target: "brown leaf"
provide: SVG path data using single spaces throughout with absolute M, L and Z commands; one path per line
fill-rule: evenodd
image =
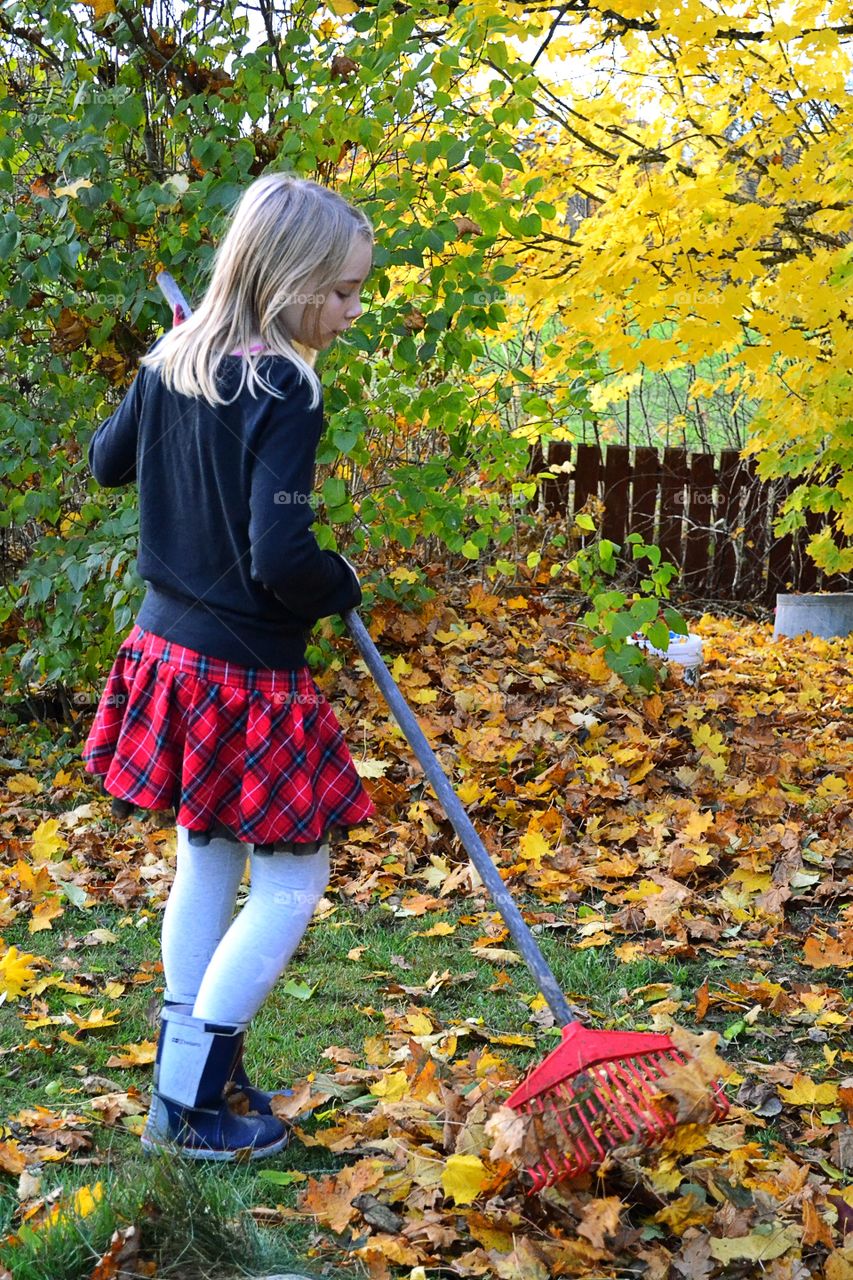
M 300 1116 L 306 1116 L 329 1100 L 333 1095 L 329 1093 L 320 1091 L 312 1093 L 312 1082 L 305 1081 L 295 1088 L 291 1097 L 284 1094 L 275 1094 L 271 1100 L 270 1107 L 272 1112 L 278 1119 L 290 1121 Z
M 663 1079 L 656 1081 L 655 1087 L 666 1096 L 673 1098 L 677 1105 L 676 1119 L 678 1123 L 700 1124 L 710 1120 L 715 1112 L 713 1084 L 728 1075 L 731 1070 L 715 1051 L 720 1036 L 715 1032 L 705 1032 L 698 1036 L 676 1026 L 670 1034 L 675 1047 L 690 1057 L 685 1065 L 663 1066 Z
M 330 75 L 332 79 L 339 78 L 344 80 L 348 80 L 350 76 L 358 70 L 359 64 L 351 58 L 345 55 L 335 55 L 332 59 L 330 66 Z
M 577 1233 L 590 1241 L 597 1249 L 605 1248 L 605 1237 L 615 1235 L 619 1228 L 622 1203 L 618 1197 L 607 1197 L 590 1201 L 584 1208 L 582 1219 L 577 1228 Z
M 135 1265 L 137 1260 L 141 1241 L 141 1235 L 138 1227 L 132 1226 L 123 1229 L 117 1229 L 111 1238 L 110 1247 L 96 1265 L 89 1280 L 121 1280 L 139 1274 Z
M 0 1169 L 8 1173 L 17 1175 L 24 1171 L 27 1161 L 25 1153 L 21 1151 L 17 1140 L 13 1140 L 6 1142 L 0 1142 Z
M 462 238 L 467 235 L 475 234 L 477 235 L 482 234 L 482 229 L 476 222 L 466 215 L 462 215 L 453 219 L 457 229 L 457 238 Z
M 390 1235 L 397 1235 L 405 1225 L 405 1219 L 399 1216 L 388 1206 L 369 1193 L 365 1193 L 354 1198 L 352 1203 L 359 1211 L 364 1220 L 371 1226 Z

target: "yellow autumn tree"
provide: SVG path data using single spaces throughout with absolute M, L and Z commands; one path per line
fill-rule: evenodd
M 721 387 L 757 404 L 746 452 L 756 455 L 759 475 L 796 478 L 782 530 L 802 526 L 808 509 L 829 514 L 808 550 L 827 571 L 853 569 L 853 421 L 851 417 L 853 350 L 850 315 L 853 101 L 850 97 L 852 24 L 849 5 L 841 0 L 791 0 L 783 6 L 750 5 L 739 0 L 682 0 L 677 6 L 618 0 L 578 6 L 501 5 L 504 27 L 511 20 L 515 36 L 500 63 L 487 53 L 479 70 L 493 77 L 481 100 L 493 110 L 499 87 L 530 101 L 536 112 L 519 126 L 518 144 L 527 171 L 542 175 L 539 198 L 559 211 L 532 237 L 508 247 L 507 258 L 522 267 L 514 279 L 509 326 L 531 307 L 561 316 L 563 330 L 539 368 L 539 379 L 558 381 L 571 351 L 586 340 L 604 355 L 613 374 L 594 391 L 598 408 L 626 395 L 645 370 L 668 372 L 716 355 L 716 379 L 694 379 L 689 394 L 695 402 Z

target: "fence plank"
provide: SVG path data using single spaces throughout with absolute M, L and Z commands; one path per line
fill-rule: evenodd
M 597 445 L 581 444 L 577 446 L 574 476 L 574 494 L 573 513 L 577 513 L 584 505 L 590 496 L 598 498 L 598 486 L 600 467 L 600 452 Z
M 659 526 L 659 545 L 662 552 L 662 559 L 670 561 L 680 569 L 683 563 L 682 538 L 684 527 L 684 506 L 687 484 L 686 456 L 683 449 L 668 447 L 664 451 L 661 473 L 661 510 Z
M 787 534 L 779 538 L 771 533 L 771 539 L 768 562 L 768 593 L 774 603 L 777 594 L 791 592 L 794 588 L 794 583 L 799 574 L 799 565 L 798 548 L 792 535 Z M 778 511 L 781 504 L 794 487 L 793 481 L 788 477 L 774 483 L 772 501 L 774 511 Z
M 769 520 L 768 503 L 768 486 L 758 481 L 754 459 L 749 458 L 745 463 L 747 475 L 746 506 L 744 521 L 743 581 L 741 587 L 742 599 L 766 602 L 768 598 L 768 585 L 764 570 L 769 541 L 768 524 Z
M 604 472 L 604 496 L 605 511 L 602 527 L 602 535 L 622 547 L 625 542 L 629 504 L 630 464 L 630 454 L 627 446 L 607 445 Z
M 686 542 L 684 568 L 682 580 L 685 588 L 698 595 L 704 595 L 712 578 L 712 534 L 711 521 L 714 483 L 716 476 L 713 454 L 692 454 L 690 465 L 689 497 L 686 512 Z
M 720 529 L 715 549 L 712 594 L 722 599 L 738 599 L 737 584 L 739 576 L 739 540 L 736 535 L 741 521 L 741 492 L 745 476 L 742 466 L 739 452 L 735 450 L 725 450 L 721 452 L 715 509 L 715 521 Z
M 650 447 L 638 447 L 635 452 L 631 501 L 630 531 L 638 533 L 646 544 L 654 543 L 656 516 L 660 475 L 660 462 L 658 450 Z

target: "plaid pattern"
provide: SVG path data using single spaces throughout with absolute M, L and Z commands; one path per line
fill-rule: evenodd
M 264 844 L 282 840 L 309 841 L 321 839 L 328 828 L 360 825 L 377 811 L 357 774 L 334 712 L 315 684 L 306 665 L 296 670 L 249 668 L 209 657 L 134 626 L 118 651 L 82 753 L 86 771 L 101 776 L 105 791 L 148 810 L 174 807 L 178 824 L 192 830 L 207 830 L 219 821 L 243 841 Z

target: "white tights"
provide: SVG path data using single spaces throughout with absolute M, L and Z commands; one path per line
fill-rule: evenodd
M 177 871 L 163 917 L 162 952 L 168 999 L 193 1006 L 193 1016 L 227 1024 L 248 1023 L 257 1012 L 294 953 L 327 886 L 329 877 L 329 845 L 324 843 L 314 854 L 250 854 L 250 891 L 248 901 L 232 922 L 233 911 L 250 844 L 212 837 L 207 847 L 190 846 L 186 827 L 177 826 Z

